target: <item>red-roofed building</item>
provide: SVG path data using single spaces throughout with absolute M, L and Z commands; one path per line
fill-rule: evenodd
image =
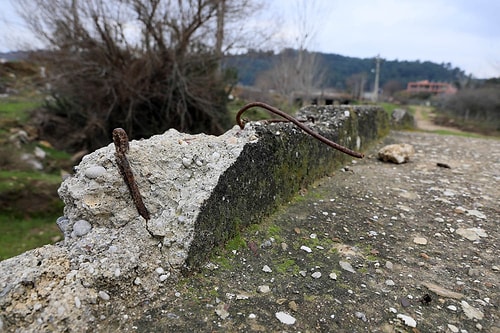
M 428 92 L 435 94 L 453 94 L 457 92 L 457 89 L 448 83 L 436 82 L 430 82 L 427 80 L 422 80 L 424 81 L 409 82 L 407 86 L 407 92 L 412 93 Z

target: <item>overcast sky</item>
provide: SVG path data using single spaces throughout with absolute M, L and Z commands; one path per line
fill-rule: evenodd
M 378 53 L 383 58 L 389 60 L 414 60 L 450 63 L 455 67 L 459 67 L 478 78 L 500 77 L 500 0 L 309 0 L 307 4 L 308 8 L 300 12 L 308 18 L 309 29 L 315 32 L 308 46 L 311 50 L 363 58 L 375 57 Z M 24 42 L 33 43 L 23 25 L 13 9 L 9 0 L 0 0 L 0 52 L 17 49 Z M 284 17 L 280 36 L 288 36 L 291 41 L 297 29 L 298 17 L 296 0 L 269 0 L 270 10 Z
M 390 60 L 414 60 L 450 63 L 479 78 L 494 77 L 500 76 L 500 0 L 318 0 L 309 2 L 320 9 L 306 13 L 314 18 L 309 21 L 321 26 L 317 29 L 311 47 L 318 51 L 362 58 L 375 57 L 378 53 L 383 58 Z M 288 17 L 296 16 L 291 12 L 296 11 L 296 6 L 287 5 L 292 0 L 275 0 L 273 6 L 287 8 Z

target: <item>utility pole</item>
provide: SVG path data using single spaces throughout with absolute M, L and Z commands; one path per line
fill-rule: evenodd
M 375 59 L 376 62 L 375 77 L 374 89 L 372 98 L 373 102 L 377 102 L 378 101 L 379 87 L 380 66 L 380 60 L 381 62 L 380 55 L 376 55 L 378 56 Z

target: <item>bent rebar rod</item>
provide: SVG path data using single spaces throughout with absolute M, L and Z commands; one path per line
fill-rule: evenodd
M 241 118 L 242 114 L 249 109 L 255 107 L 259 107 L 284 118 L 293 123 L 298 127 L 311 136 L 333 148 L 351 156 L 359 158 L 363 158 L 364 154 L 354 151 L 348 148 L 334 142 L 326 138 L 305 125 L 293 117 L 280 110 L 269 105 L 265 103 L 259 102 L 252 102 L 242 107 L 238 112 L 236 116 L 236 121 L 240 128 L 243 129 L 245 125 Z

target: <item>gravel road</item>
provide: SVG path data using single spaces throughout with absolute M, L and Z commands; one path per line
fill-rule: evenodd
M 164 292 L 160 297 L 144 297 L 144 302 L 124 309 L 119 321 L 103 321 L 96 327 L 102 329 L 119 328 L 123 331 L 222 332 L 500 332 L 499 298 L 500 294 L 499 226 L 500 218 L 500 141 L 439 135 L 419 132 L 393 132 L 367 154 L 366 158 L 345 166 L 303 191 L 288 205 L 280 209 L 271 217 L 246 229 L 217 253 L 201 272 L 185 278 L 172 285 L 165 285 Z M 408 163 L 398 165 L 381 162 L 375 158 L 378 148 L 391 143 L 408 143 L 415 147 L 416 153 Z

